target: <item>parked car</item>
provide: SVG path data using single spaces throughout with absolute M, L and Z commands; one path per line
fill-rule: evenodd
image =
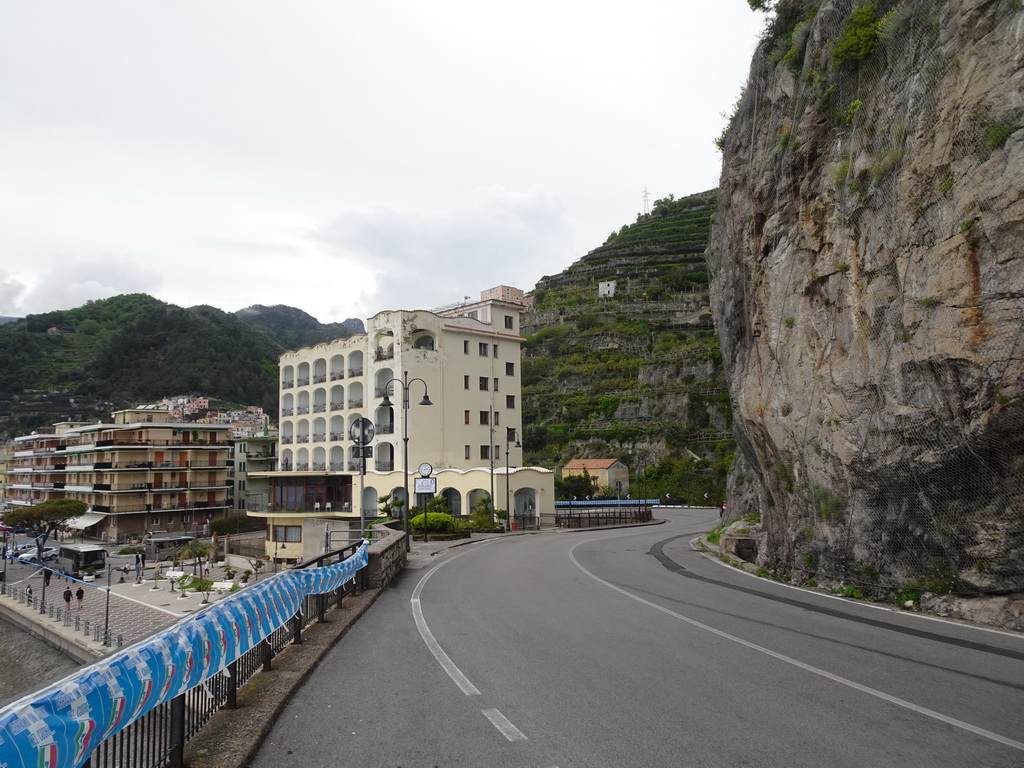
M 56 559 L 58 553 L 58 549 L 54 547 L 45 547 L 42 552 L 42 560 L 44 562 Z M 20 558 L 28 562 L 37 562 L 39 554 L 34 545 L 31 550 L 25 553 L 19 554 Z

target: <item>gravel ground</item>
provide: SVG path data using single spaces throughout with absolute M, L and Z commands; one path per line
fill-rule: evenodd
M 27 632 L 0 618 L 0 703 L 62 677 L 80 666 L 78 663 Z

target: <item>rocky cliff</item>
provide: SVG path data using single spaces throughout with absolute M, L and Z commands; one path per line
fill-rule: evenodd
M 730 480 L 730 515 L 760 511 L 766 535 L 758 558 L 777 572 L 824 586 L 851 585 L 886 596 L 932 592 L 1005 594 L 1024 590 L 1024 135 L 1024 10 L 1019 0 L 943 0 L 785 2 L 780 1 L 754 59 L 749 81 L 722 141 L 723 172 L 709 250 L 711 300 L 732 398 L 739 459 Z

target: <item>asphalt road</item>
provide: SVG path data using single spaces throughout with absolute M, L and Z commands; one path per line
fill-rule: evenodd
M 1024 639 L 801 591 L 743 574 L 690 550 L 689 539 L 716 524 L 717 510 L 679 510 L 664 525 L 641 528 L 515 536 L 453 550 L 411 566 L 336 647 L 278 720 L 254 765 L 259 768 L 288 765 L 576 767 L 615 766 L 1015 766 L 1024 765 Z

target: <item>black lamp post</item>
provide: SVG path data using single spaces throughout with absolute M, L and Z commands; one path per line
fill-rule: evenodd
M 507 431 L 506 440 L 506 448 L 505 452 L 506 464 L 506 471 L 505 475 L 506 483 L 506 502 L 505 506 L 506 512 L 507 531 L 512 529 L 512 511 L 510 507 L 510 476 L 509 455 L 510 451 L 509 444 L 511 442 L 510 438 L 515 440 L 514 448 L 521 448 L 520 439 L 515 429 Z
M 410 402 L 409 395 L 411 383 L 417 381 L 423 384 L 424 396 L 419 405 L 433 405 L 429 398 L 427 383 L 422 378 L 416 377 L 410 380 L 408 376 L 408 371 L 403 371 L 403 379 L 394 378 L 385 383 L 383 389 L 384 393 L 381 407 L 394 407 L 388 395 L 388 388 L 392 384 L 397 382 L 402 388 L 402 405 L 403 413 L 402 424 L 404 488 L 405 499 L 403 528 L 406 534 L 407 548 L 411 546 L 410 529 L 410 522 L 411 500 L 409 493 L 408 425 L 409 421 L 409 408 Z

